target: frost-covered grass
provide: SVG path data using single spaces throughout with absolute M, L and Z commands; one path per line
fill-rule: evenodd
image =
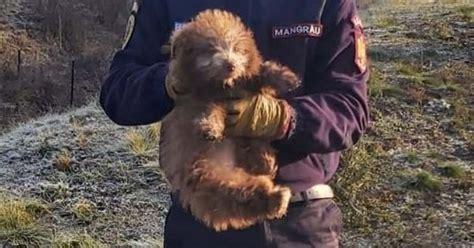
M 56 114 L 48 115 L 31 122 L 25 123 L 0 136 L 0 185 L 4 190 L 44 201 L 50 210 L 50 217 L 40 219 L 48 224 L 54 219 L 54 225 L 60 236 L 48 236 L 49 240 L 54 240 L 59 248 L 75 242 L 85 242 L 83 247 L 97 247 L 88 245 L 92 240 L 111 245 L 124 244 L 128 242 L 143 243 L 151 242 L 154 238 L 159 240 L 169 202 L 167 185 L 157 162 L 159 131 L 159 125 L 129 128 L 119 126 L 111 122 L 96 104 L 91 105 L 65 114 Z M 132 131 L 145 135 L 148 143 L 145 156 L 131 152 L 127 135 Z M 86 135 L 87 142 L 81 142 L 78 133 Z

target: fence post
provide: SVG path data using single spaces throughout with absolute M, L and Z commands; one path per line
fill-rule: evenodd
M 74 89 L 75 73 L 75 62 L 73 59 L 71 67 L 71 80 L 70 97 L 70 107 L 73 107 L 74 95 Z
M 21 62 L 22 64 L 21 55 L 21 51 L 20 48 L 17 52 L 17 77 L 20 78 L 21 68 Z

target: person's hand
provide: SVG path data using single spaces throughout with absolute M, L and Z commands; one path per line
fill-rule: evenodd
M 225 107 L 227 112 L 226 125 L 226 136 L 237 137 L 262 138 L 273 140 L 283 138 L 287 131 L 290 120 L 290 107 L 286 101 L 261 94 L 260 94 L 234 99 L 229 102 Z
M 179 85 L 179 83 L 175 76 L 174 77 L 175 73 L 173 70 L 173 66 L 170 64 L 169 70 L 166 76 L 165 81 L 165 85 L 168 96 L 174 100 L 177 100 L 178 97 L 182 95 L 186 94 L 186 92 L 185 90 L 180 88 Z
M 168 73 L 166 76 L 165 81 L 165 85 L 168 96 L 174 100 L 176 100 L 179 94 L 177 90 L 176 89 L 176 80 L 173 76 Z

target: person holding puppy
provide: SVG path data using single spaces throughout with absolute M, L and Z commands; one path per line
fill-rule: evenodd
M 278 170 L 276 182 L 290 187 L 293 193 L 286 216 L 280 219 L 264 221 L 244 230 L 232 230 L 216 232 L 206 227 L 198 221 L 174 199 L 167 215 L 164 237 L 165 248 L 268 248 L 338 247 L 343 223 L 341 212 L 333 199 L 334 195 L 328 184 L 334 176 L 339 166 L 341 152 L 355 144 L 364 133 L 368 125 L 369 115 L 367 98 L 367 83 L 370 73 L 367 66 L 366 39 L 356 5 L 355 0 L 338 0 L 270 1 L 266 0 L 214 1 L 155 0 L 136 0 L 133 5 L 123 48 L 114 55 L 109 74 L 101 89 L 100 102 L 108 117 L 119 125 L 129 126 L 150 124 L 161 120 L 172 110 L 174 101 L 186 93 L 185 89 L 180 89 L 170 76 L 169 55 L 160 49 L 167 43 L 172 32 L 202 10 L 214 8 L 230 11 L 241 17 L 243 22 L 252 29 L 259 49 L 265 58 L 275 60 L 289 67 L 303 79 L 302 86 L 281 100 L 269 97 L 253 97 L 234 99 L 227 107 L 226 135 L 231 137 L 270 138 L 278 152 Z

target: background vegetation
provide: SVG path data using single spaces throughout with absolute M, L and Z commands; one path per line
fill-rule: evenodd
M 164 220 L 169 202 L 167 185 L 157 162 L 160 123 L 142 127 L 119 127 L 106 118 L 94 100 L 114 51 L 120 47 L 130 4 L 126 1 L 108 0 L 0 0 L 0 134 L 0 178 L 0 245 L 38 247 L 160 247 Z M 331 183 L 337 194 L 337 203 L 343 208 L 345 227 L 342 237 L 344 247 L 474 247 L 473 219 L 474 109 L 472 57 L 474 16 L 474 7 L 471 2 L 453 3 L 434 1 L 358 1 L 368 40 L 371 75 L 369 86 L 371 110 L 371 125 L 363 139 L 345 153 L 339 172 Z M 78 108 L 69 109 L 70 62 L 76 60 L 77 87 L 75 103 Z M 17 51 L 22 50 L 21 75 L 17 73 Z

